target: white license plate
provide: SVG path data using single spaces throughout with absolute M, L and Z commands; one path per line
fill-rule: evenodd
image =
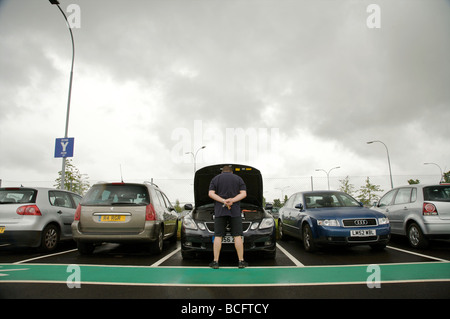
M 363 237 L 372 236 L 376 236 L 376 230 L 372 229 L 367 229 L 363 230 L 351 230 L 350 232 L 350 236 L 353 237 Z

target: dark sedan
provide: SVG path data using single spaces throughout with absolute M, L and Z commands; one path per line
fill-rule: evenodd
M 279 229 L 280 238 L 283 239 L 288 235 L 298 238 L 302 240 L 306 251 L 312 252 L 321 244 L 360 245 L 369 245 L 374 249 L 385 249 L 390 237 L 390 226 L 388 218 L 384 214 L 366 208 L 359 202 L 344 192 L 332 191 L 312 191 L 294 193 L 280 210 Z
M 239 175 L 245 182 L 247 189 L 247 197 L 240 202 L 244 234 L 244 252 L 256 251 L 261 252 L 274 259 L 276 252 L 276 238 L 275 223 L 273 217 L 263 209 L 263 183 L 260 171 L 253 167 L 242 165 L 232 165 L 234 174 Z M 212 178 L 221 173 L 221 169 L 227 164 L 222 164 L 205 167 L 197 171 L 194 178 L 194 190 L 195 208 L 188 204 L 185 210 L 193 209 L 190 213 L 183 218 L 181 230 L 181 250 L 183 258 L 193 258 L 196 253 L 212 253 L 213 249 L 214 227 L 214 202 L 208 195 L 209 184 Z M 230 228 L 227 228 L 227 235 L 223 237 L 222 251 L 235 251 L 233 242 L 233 238 L 229 233 Z

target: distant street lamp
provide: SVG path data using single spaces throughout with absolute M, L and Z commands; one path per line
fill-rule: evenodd
M 195 154 L 192 152 L 187 152 L 184 154 L 191 154 L 193 156 L 194 166 L 194 175 L 196 171 L 196 158 L 199 151 L 207 147 L 205 146 L 203 146 L 199 148 L 195 153 Z
M 371 144 L 375 142 L 376 142 L 380 143 L 384 145 L 386 149 L 388 162 L 389 170 L 390 177 L 391 189 L 393 188 L 393 184 L 391 168 L 389 153 L 388 148 L 384 142 L 377 140 L 373 140 L 375 141 L 371 141 L 367 142 L 367 144 Z
M 328 190 L 330 190 L 329 176 L 330 172 L 334 169 L 339 169 L 340 167 L 339 165 L 338 167 L 334 167 L 332 168 L 327 172 L 326 170 L 322 169 L 317 169 L 314 171 L 323 171 L 325 172 L 327 176 Z
M 443 175 L 441 167 L 437 164 L 435 163 L 431 163 L 432 162 L 428 163 L 424 163 L 424 165 L 434 165 L 438 167 L 440 171 L 440 182 L 444 181 L 443 180 Z
M 55 0 L 49 0 L 49 1 L 52 5 L 56 5 L 62 14 L 63 15 L 68 27 L 70 33 L 72 45 L 72 59 L 69 84 L 68 98 L 66 116 L 65 130 L 65 134 L 64 138 L 68 138 L 68 127 L 69 123 L 70 105 L 71 98 L 72 82 L 73 77 L 74 59 L 75 51 L 73 34 L 69 23 L 67 17 L 64 12 L 59 5 L 59 1 Z M 61 185 L 61 189 L 64 189 L 65 175 L 66 157 L 62 157 L 62 162 Z

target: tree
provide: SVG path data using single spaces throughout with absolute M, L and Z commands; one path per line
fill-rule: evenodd
M 418 179 L 410 179 L 407 181 L 409 185 L 418 184 L 420 183 L 420 180 Z
M 83 196 L 90 187 L 90 183 L 86 180 L 87 176 L 84 180 L 82 176 L 87 174 L 81 174 L 79 170 L 72 163 L 71 159 L 67 159 L 66 162 L 65 170 L 64 189 L 77 193 Z M 55 180 L 56 184 L 53 186 L 61 189 L 61 179 L 62 171 L 58 171 L 59 177 Z
M 176 199 L 176 202 L 174 206 L 173 207 L 175 208 L 176 212 L 180 213 L 184 210 L 183 209 L 180 205 L 180 203 L 179 199 Z
M 379 185 L 375 185 L 370 183 L 370 180 L 368 176 L 366 179 L 366 184 L 363 186 L 361 186 L 359 191 L 360 193 L 357 197 L 363 204 L 367 206 L 372 205 L 373 202 L 379 200 L 379 196 L 375 193 L 378 192 L 383 192 Z
M 351 184 L 350 185 L 349 176 L 347 176 L 343 179 L 338 181 L 341 183 L 339 190 L 348 194 L 352 196 L 353 196 L 355 186 Z
M 443 174 L 443 182 L 448 183 L 450 183 L 450 171 L 446 172 Z

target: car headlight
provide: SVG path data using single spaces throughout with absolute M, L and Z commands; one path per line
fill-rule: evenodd
M 389 219 L 386 217 L 382 217 L 384 218 L 378 218 L 378 224 L 381 225 L 389 224 Z
M 274 225 L 274 219 L 272 218 L 264 218 L 261 222 L 259 228 L 259 229 L 263 229 L 272 228 Z
M 330 226 L 339 227 L 340 225 L 338 220 L 334 219 L 325 219 L 323 220 L 318 220 L 317 223 L 320 226 Z
M 194 221 L 193 219 L 189 218 L 184 218 L 184 220 L 183 224 L 186 229 L 198 230 L 196 229 L 198 229 L 197 225 Z

